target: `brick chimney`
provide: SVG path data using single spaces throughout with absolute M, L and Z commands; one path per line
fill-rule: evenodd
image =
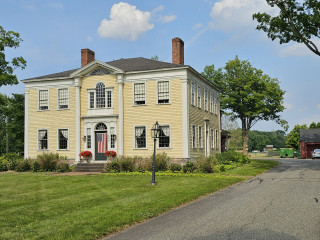
M 177 37 L 172 39 L 172 63 L 175 64 L 180 64 L 184 65 L 184 43 L 181 39 Z
M 81 67 L 82 67 L 95 60 L 95 52 L 89 49 L 81 49 Z

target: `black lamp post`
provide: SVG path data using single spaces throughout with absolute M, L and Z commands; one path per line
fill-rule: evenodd
M 156 144 L 157 138 L 159 138 L 160 127 L 159 126 L 158 121 L 156 121 L 156 122 L 153 126 L 151 130 L 151 136 L 154 140 L 154 150 L 153 157 L 152 174 L 152 179 L 151 184 L 154 185 L 156 184 L 155 179 L 155 169 L 156 153 Z

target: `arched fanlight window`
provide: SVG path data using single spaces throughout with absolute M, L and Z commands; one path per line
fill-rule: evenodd
M 96 88 L 96 107 L 99 108 L 104 108 L 105 106 L 105 86 L 102 82 L 98 82 L 100 83 L 97 83 Z
M 91 76 L 99 75 L 103 75 L 110 74 L 110 72 L 105 69 L 99 68 L 90 73 Z
M 106 130 L 107 130 L 107 126 L 103 123 L 99 123 L 97 124 L 95 129 L 99 131 Z

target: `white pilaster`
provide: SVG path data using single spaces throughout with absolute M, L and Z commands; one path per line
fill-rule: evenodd
M 24 131 L 24 158 L 28 158 L 29 156 L 29 145 L 28 141 L 29 127 L 28 129 L 29 123 L 28 124 L 29 114 L 29 91 L 27 90 L 25 90 L 25 114 Z
M 80 151 L 81 145 L 81 135 L 80 130 L 81 132 L 80 119 L 80 90 L 81 80 L 78 78 L 75 79 L 76 97 L 76 134 L 75 133 L 76 140 L 75 159 L 75 163 L 79 163 L 80 162 L 80 158 L 79 154 L 81 150 Z
M 182 86 L 182 131 L 183 151 L 183 158 L 190 158 L 189 145 L 189 112 L 188 89 L 188 81 L 186 76 L 181 82 Z
M 119 156 L 123 156 L 124 152 L 123 147 L 123 123 L 123 101 L 123 75 L 119 74 L 118 75 L 117 77 L 118 89 L 119 113 L 119 119 L 118 117 L 119 122 L 118 137 L 117 135 L 118 145 L 118 154 Z

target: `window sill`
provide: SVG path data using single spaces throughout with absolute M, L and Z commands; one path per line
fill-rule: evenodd
M 169 103 L 156 103 L 156 105 L 171 105 L 170 101 Z
M 57 111 L 59 111 L 70 110 L 70 108 L 65 108 L 61 109 L 57 109 Z
M 45 152 L 49 152 L 49 149 L 39 149 L 36 151 Z
M 68 149 L 57 149 L 57 151 L 71 151 Z
M 48 109 L 44 110 L 38 110 L 38 112 L 45 112 L 50 110 Z
M 132 150 L 148 150 L 148 148 L 135 148 Z
M 157 147 L 158 150 L 167 149 L 167 150 L 171 150 L 173 148 L 169 147 Z
M 135 104 L 131 106 L 135 107 L 144 106 L 149 106 L 146 104 Z

